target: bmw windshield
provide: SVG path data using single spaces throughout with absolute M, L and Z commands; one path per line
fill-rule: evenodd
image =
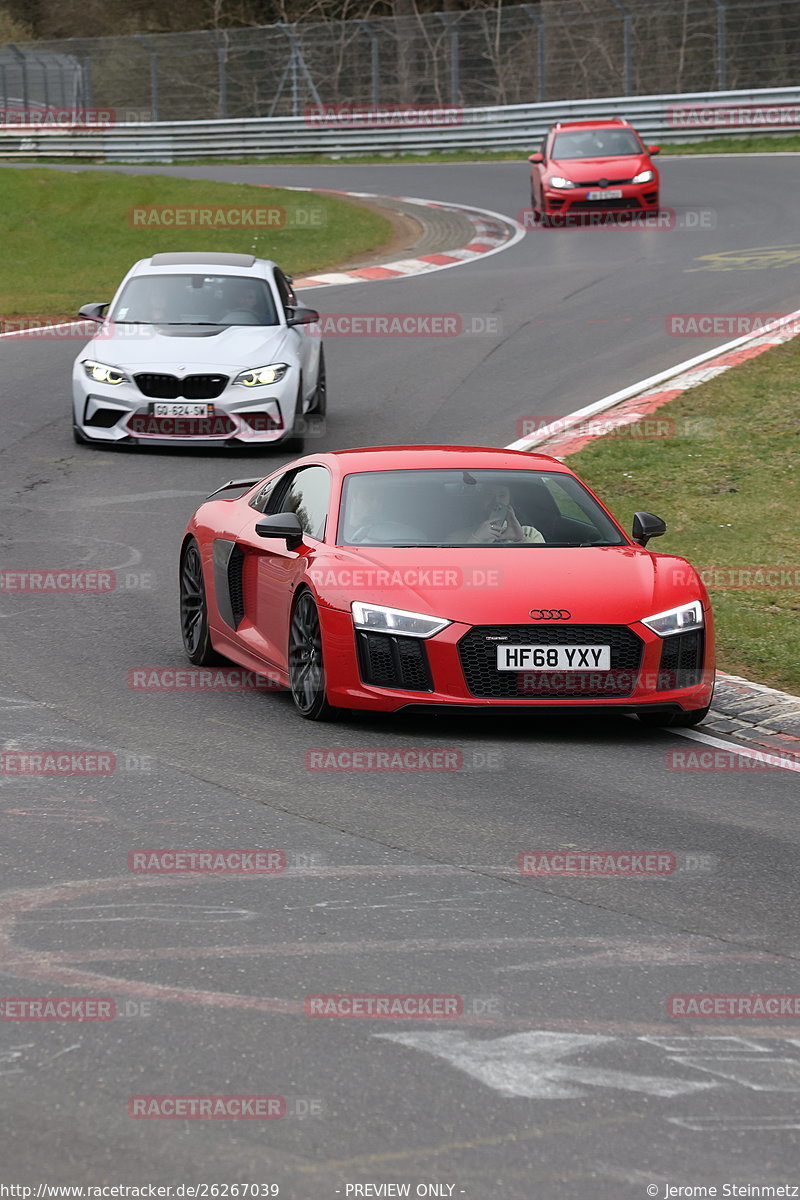
M 226 327 L 243 325 L 274 326 L 278 324 L 274 300 L 265 280 L 237 275 L 175 274 L 134 276 L 126 285 L 110 316 L 114 324 L 198 325 Z

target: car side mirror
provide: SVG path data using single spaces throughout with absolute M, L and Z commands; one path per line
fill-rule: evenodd
M 647 150 L 648 154 L 651 156 L 659 154 L 661 150 L 660 146 L 656 145 L 648 145 Z
M 96 302 L 83 305 L 79 310 L 78 316 L 100 323 L 103 319 L 103 312 L 108 306 L 108 302 Z
M 283 512 L 263 517 L 255 523 L 255 532 L 259 537 L 268 538 L 284 539 L 288 549 L 295 549 L 303 542 L 303 529 L 295 512 Z
M 544 161 L 544 155 L 540 153 L 531 154 L 528 158 L 528 161 L 533 164 L 542 164 Z
M 663 535 L 666 531 L 666 523 L 659 517 L 653 514 L 645 512 L 636 512 L 633 517 L 632 532 L 632 540 L 644 547 L 651 538 Z
M 316 310 L 300 306 L 289 308 L 287 314 L 287 325 L 292 326 L 316 323 L 319 321 L 319 312 Z

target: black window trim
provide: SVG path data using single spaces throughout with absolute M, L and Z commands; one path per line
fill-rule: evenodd
M 312 462 L 302 464 L 287 472 L 279 480 L 279 485 L 270 494 L 265 515 L 270 515 L 283 511 L 281 506 L 290 487 L 300 473 L 311 468 L 322 468 L 327 473 L 329 484 L 329 493 L 324 525 L 321 537 L 317 538 L 311 534 L 303 534 L 313 540 L 324 544 L 331 514 L 331 502 L 333 478 L 330 469 L 323 463 Z
M 249 506 L 262 515 L 266 515 L 265 511 L 268 504 L 274 493 L 276 487 L 280 484 L 282 477 L 285 472 L 279 473 L 267 478 L 259 489 L 255 494 L 248 502 Z M 263 494 L 267 492 L 266 500 L 263 506 L 258 503 Z

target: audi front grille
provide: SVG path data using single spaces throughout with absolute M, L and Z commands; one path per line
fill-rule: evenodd
M 602 625 L 576 625 L 542 626 L 538 625 L 475 626 L 458 641 L 458 652 L 467 688 L 474 697 L 486 699 L 544 699 L 612 698 L 628 696 L 635 690 L 645 645 L 628 626 Z M 502 671 L 497 668 L 496 648 L 505 642 L 514 644 L 565 645 L 609 645 L 611 649 L 611 669 L 607 671 L 544 670 L 540 671 Z

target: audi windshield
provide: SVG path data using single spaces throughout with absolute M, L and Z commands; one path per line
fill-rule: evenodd
M 618 546 L 628 544 L 616 525 L 583 486 L 568 474 L 527 470 L 473 471 L 444 469 L 353 473 L 345 479 L 339 523 L 338 543 L 344 545 L 398 546 L 490 546 L 551 547 Z

